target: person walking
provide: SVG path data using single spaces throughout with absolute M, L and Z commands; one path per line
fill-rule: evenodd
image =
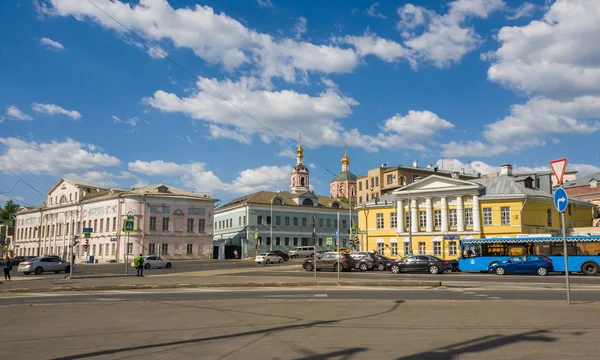
M 143 277 L 144 261 L 142 254 L 139 255 L 139 256 L 134 259 L 134 265 L 136 266 L 137 270 L 137 276 L 139 276 Z
M 236 259 L 238 259 L 238 253 L 237 249 L 234 249 L 234 253 L 233 251 L 234 257 Z
M 7 255 L 4 261 L 4 265 L 3 265 L 5 281 L 8 280 L 8 281 L 12 281 L 10 276 L 10 272 L 12 268 L 12 264 L 10 259 L 8 255 Z

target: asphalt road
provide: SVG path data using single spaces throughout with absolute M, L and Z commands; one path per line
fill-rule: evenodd
M 475 290 L 456 288 L 423 289 L 358 288 L 292 288 L 234 289 L 187 289 L 142 291 L 138 290 L 106 291 L 101 292 L 4 294 L 0 295 L 0 306 L 67 303 L 98 302 L 160 301 L 192 301 L 246 299 L 319 299 L 342 300 L 388 300 L 395 301 L 399 300 L 408 301 L 416 300 L 455 301 L 467 301 L 480 300 L 489 301 L 512 300 L 553 301 L 566 301 L 566 291 L 557 289 L 517 290 L 513 289 L 503 290 L 493 290 L 479 289 Z M 573 302 L 600 302 L 600 290 L 571 290 L 571 298 Z

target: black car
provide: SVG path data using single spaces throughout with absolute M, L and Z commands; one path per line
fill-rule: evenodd
M 388 270 L 395 274 L 403 272 L 427 272 L 431 274 L 440 274 L 446 271 L 452 271 L 452 266 L 450 261 L 441 259 L 434 256 L 426 255 L 411 255 L 395 261 L 390 262 L 386 266 L 387 270 Z
M 284 261 L 288 261 L 290 257 L 289 256 L 288 254 L 280 250 L 273 250 L 272 252 L 276 254 L 281 257 Z
M 383 271 L 387 269 L 386 268 L 387 264 L 393 261 L 393 260 L 382 255 L 376 254 L 374 255 L 375 263 L 375 269 L 376 267 L 379 271 Z

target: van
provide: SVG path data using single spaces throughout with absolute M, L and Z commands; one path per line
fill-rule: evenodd
M 292 250 L 289 252 L 289 256 L 293 258 L 296 257 L 313 257 L 314 255 L 315 250 L 314 246 L 304 246 L 300 247 L 295 248 L 297 249 Z

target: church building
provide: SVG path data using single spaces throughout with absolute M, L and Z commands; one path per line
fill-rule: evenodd
M 345 199 L 351 203 L 356 205 L 356 196 L 357 176 L 349 171 L 350 159 L 347 155 L 345 146 L 344 155 L 341 161 L 342 165 L 342 171 L 334 176 L 334 177 L 330 184 L 330 194 L 332 198 L 341 199 Z

